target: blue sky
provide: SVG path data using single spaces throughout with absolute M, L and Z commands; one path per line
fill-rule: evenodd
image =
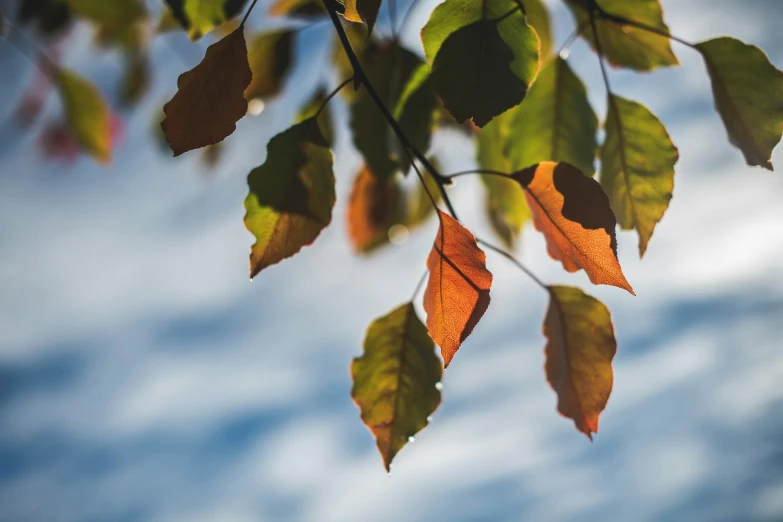
M 408 299 L 423 271 L 435 223 L 413 233 L 408 242 L 367 259 L 353 256 L 346 240 L 344 203 L 359 160 L 343 125 L 335 150 L 339 197 L 333 221 L 313 246 L 247 282 L 247 255 L 252 238 L 242 224 L 246 172 L 263 161 L 267 139 L 289 125 L 298 105 L 327 73 L 321 69 L 329 26 L 304 31 L 289 98 L 270 101 L 262 115 L 241 121 L 216 172 L 205 172 L 194 153 L 172 161 L 149 137 L 154 113 L 173 91 L 177 75 L 196 64 L 204 50 L 175 35 L 152 45 L 157 74 L 152 96 L 127 118 L 125 136 L 108 170 L 85 158 L 67 169 L 37 155 L 34 132 L 22 134 L 6 123 L 0 130 L 0 512 L 0 520 L 25 521 L 441 521 L 778 521 L 783 519 L 783 320 L 783 181 L 778 174 L 745 166 L 713 109 L 709 83 L 699 56 L 683 46 L 674 48 L 684 67 L 641 75 L 611 70 L 616 93 L 644 103 L 664 121 L 681 153 L 673 201 L 642 262 L 637 259 L 635 234 L 619 233 L 619 257 L 638 298 L 612 288 L 591 286 L 583 274 L 567 274 L 547 256 L 541 235 L 526 229 L 518 254 L 544 281 L 581 286 L 610 306 L 619 343 L 613 392 L 593 444 L 555 411 L 556 397 L 544 380 L 542 323 L 547 296 L 503 259 L 489 254 L 489 267 L 495 276 L 490 309 L 444 375 L 444 400 L 431 425 L 398 455 L 390 478 L 350 398 L 349 361 L 359 354 L 366 325 Z M 728 33 L 760 46 L 783 69 L 783 6 L 779 0 L 662 0 L 673 33 L 693 41 Z M 119 72 L 115 55 L 92 53 L 85 31 L 75 35 L 64 62 L 112 92 Z M 34 70 L 16 51 L 0 43 L 0 69 L 15 72 L 0 79 L 0 120 L 5 121 Z M 477 180 L 461 179 L 453 191 L 462 219 L 480 235 L 489 236 Z M 605 112 L 604 90 L 595 56 L 580 42 L 568 60 L 585 81 L 599 116 Z M 472 167 L 474 154 L 457 135 L 445 133 L 434 141 L 446 172 Z M 411 49 L 421 50 L 416 35 L 436 2 L 421 1 L 404 36 Z M 569 33 L 571 20 L 561 2 L 552 3 L 558 43 Z M 52 96 L 44 120 L 61 110 Z M 333 109 L 344 117 L 346 107 L 338 100 Z M 772 161 L 783 165 L 783 153 L 776 151 Z

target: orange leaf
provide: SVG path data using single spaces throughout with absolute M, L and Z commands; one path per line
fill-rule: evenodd
M 161 125 L 175 157 L 188 151 L 220 142 L 235 131 L 236 122 L 247 113 L 247 102 L 243 93 L 252 80 L 252 73 L 248 64 L 247 49 L 242 26 L 232 33 L 208 48 L 205 56 L 201 63 L 193 69 L 182 74 L 178 80 L 178 92 L 164 107 L 165 118 Z
M 452 217 L 438 210 L 440 225 L 438 234 L 427 261 L 427 265 L 430 275 L 424 296 L 424 308 L 427 314 L 426 322 L 430 336 L 440 347 L 445 366 L 448 366 L 462 343 L 470 334 L 488 307 L 490 300 L 489 292 L 493 278 L 485 265 L 486 255 L 478 246 L 473 234 Z
M 610 314 L 605 305 L 577 288 L 564 286 L 549 286 L 550 303 L 544 324 L 544 333 L 548 340 L 545 350 L 546 358 L 545 369 L 547 380 L 558 395 L 558 411 L 566 417 L 573 419 L 577 428 L 592 440 L 592 433 L 598 432 L 598 420 L 608 401 L 613 385 L 613 371 L 611 365 L 617 346 Z
M 544 234 L 551 258 L 561 261 L 568 273 L 584 269 L 592 283 L 615 286 L 626 290 L 635 295 L 623 273 L 616 254 L 616 220 L 607 197 L 596 180 L 584 175 L 578 168 L 566 163 L 543 162 L 511 175 L 525 188 L 525 195 L 533 214 L 535 227 Z
M 386 241 L 388 229 L 397 215 L 400 192 L 395 180 L 380 181 L 365 165 L 357 175 L 354 180 L 347 210 L 347 219 L 348 235 L 356 252 L 368 252 Z

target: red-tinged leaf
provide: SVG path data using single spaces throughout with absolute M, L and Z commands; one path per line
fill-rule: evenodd
M 408 303 L 377 319 L 370 325 L 364 343 L 364 354 L 352 361 L 351 372 L 353 380 L 352 397 L 361 411 L 361 418 L 374 435 L 385 466 L 389 470 L 392 459 L 411 438 L 428 424 L 430 415 L 436 410 L 442 398 L 437 386 L 442 374 L 442 365 L 434 351 L 434 345 L 417 315 L 412 303 Z
M 398 216 L 399 212 L 400 191 L 396 178 L 380 181 L 365 165 L 355 177 L 348 204 L 347 213 L 347 220 L 348 234 L 355 251 L 359 253 L 367 253 L 388 241 L 388 230 Z
M 111 160 L 112 148 L 112 118 L 111 113 L 101 94 L 95 86 L 83 78 L 72 72 L 61 68 L 55 75 L 55 83 L 63 104 L 66 122 L 81 149 L 103 163 L 107 163 Z
M 583 268 L 593 284 L 608 284 L 633 292 L 622 271 L 616 253 L 616 220 L 607 197 L 596 180 L 585 175 L 575 167 L 566 163 L 543 162 L 511 175 L 525 188 L 527 200 L 532 212 L 536 228 L 545 235 L 550 256 L 554 259 L 560 261 L 569 273 Z
M 440 347 L 445 366 L 448 366 L 462 343 L 470 334 L 488 307 L 490 300 L 490 289 L 493 279 L 485 264 L 486 255 L 478 246 L 473 234 L 452 217 L 438 210 L 440 222 L 439 231 L 427 261 L 427 266 L 430 274 L 424 297 L 424 308 L 427 314 L 426 322 L 430 336 Z
M 161 125 L 175 157 L 188 151 L 220 142 L 235 131 L 236 122 L 247 113 L 247 102 L 243 94 L 253 77 L 248 63 L 246 42 L 241 27 L 231 34 L 209 47 L 202 62 L 193 69 L 181 75 L 178 80 L 178 92 L 164 107 L 165 118 Z
M 245 201 L 246 214 L 244 219 L 246 227 L 257 238 L 250 255 L 250 278 L 254 277 L 261 270 L 295 254 L 304 246 L 311 244 L 330 222 L 335 201 L 335 182 L 332 166 L 332 155 L 315 119 L 310 118 L 273 137 L 267 145 L 267 157 L 264 163 L 248 174 L 249 193 Z
M 550 302 L 544 325 L 544 333 L 548 340 L 545 350 L 546 360 L 545 369 L 547 380 L 558 395 L 558 411 L 566 417 L 573 419 L 577 428 L 592 440 L 592 433 L 598 432 L 598 420 L 608 401 L 613 386 L 613 373 L 611 364 L 617 347 L 610 314 L 605 305 L 577 288 L 562 286 L 549 286 Z

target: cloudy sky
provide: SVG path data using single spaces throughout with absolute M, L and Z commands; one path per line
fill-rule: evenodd
M 436 224 L 413 233 L 408 242 L 367 259 L 353 256 L 346 240 L 344 202 L 359 160 L 343 127 L 335 151 L 339 191 L 334 220 L 312 247 L 247 282 L 247 255 L 252 238 L 242 224 L 247 171 L 263 162 L 267 139 L 289 125 L 297 106 L 321 80 L 337 80 L 321 69 L 329 25 L 303 31 L 289 98 L 269 102 L 261 116 L 243 119 L 216 171 L 205 171 L 194 153 L 173 161 L 149 138 L 154 112 L 172 94 L 177 75 L 196 64 L 204 50 L 175 35 L 155 40 L 152 51 L 157 72 L 153 91 L 139 110 L 126 115 L 124 135 L 109 169 L 84 158 L 69 168 L 40 158 L 34 132 L 20 133 L 7 119 L 35 70 L 12 48 L 0 41 L 0 100 L 0 481 L 0 521 L 106 521 L 450 521 L 783 521 L 783 235 L 783 181 L 779 174 L 745 166 L 713 110 L 709 82 L 698 54 L 675 46 L 684 67 L 641 75 L 612 70 L 614 90 L 644 103 L 664 121 L 680 151 L 674 199 L 642 262 L 636 257 L 636 236 L 625 232 L 618 237 L 621 262 L 638 298 L 609 287 L 591 287 L 584 274 L 568 275 L 546 255 L 540 234 L 527 229 L 518 254 L 544 281 L 580 285 L 612 309 L 619 344 L 613 393 L 593 444 L 555 411 L 556 397 L 544 381 L 542 324 L 547 295 L 505 261 L 489 254 L 489 267 L 495 275 L 491 307 L 444 376 L 444 401 L 431 424 L 397 458 L 389 477 L 350 397 L 349 361 L 359 354 L 366 325 L 408 299 L 422 273 Z M 728 33 L 761 47 L 783 69 L 783 4 L 778 0 L 664 0 L 666 18 L 675 34 L 694 41 Z M 116 56 L 92 52 L 87 32 L 76 33 L 63 61 L 112 93 L 119 73 Z M 604 90 L 595 56 L 580 42 L 568 60 L 584 79 L 599 116 L 605 112 Z M 481 235 L 488 236 L 476 180 L 462 179 L 453 191 L 462 218 Z M 456 135 L 440 135 L 435 144 L 447 172 L 472 167 L 472 153 Z M 419 53 L 418 31 L 437 2 L 420 0 L 404 36 L 408 45 Z M 557 42 L 563 42 L 573 22 L 561 2 L 552 2 Z M 60 112 L 57 100 L 51 96 L 39 126 Z M 333 109 L 342 116 L 346 107 L 338 100 Z M 783 164 L 783 152 L 777 151 L 772 162 Z

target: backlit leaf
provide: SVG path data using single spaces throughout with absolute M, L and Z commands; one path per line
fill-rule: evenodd
M 275 0 L 270 7 L 268 13 L 273 16 L 285 16 L 294 17 L 313 18 L 325 14 L 323 3 L 319 0 Z
M 591 177 L 595 171 L 594 163 L 597 147 L 596 135 L 598 127 L 598 121 L 588 100 L 585 87 L 563 59 L 556 57 L 543 68 L 521 105 L 515 110 L 507 143 L 509 157 L 514 171 L 545 161 L 566 162 L 577 167 Z
M 492 175 L 482 175 L 481 179 L 487 190 L 487 196 L 485 206 L 490 224 L 507 247 L 513 248 L 524 224 L 528 222 L 532 216 L 526 201 L 524 191 L 515 181 Z M 510 122 L 521 106 L 497 117 L 478 132 L 477 145 L 478 162 L 481 169 L 508 172 L 512 171 L 511 164 L 504 150 L 510 134 Z
M 345 0 L 345 11 L 343 15 L 347 20 L 358 23 L 364 23 L 368 28 L 368 33 L 372 33 L 381 5 L 381 0 Z
M 329 105 L 325 104 L 327 94 L 325 90 L 321 88 L 309 99 L 299 112 L 297 116 L 297 123 L 317 115 L 319 127 L 327 145 L 331 147 L 334 140 L 334 126 L 331 111 Z
M 434 345 L 417 315 L 412 303 L 408 303 L 377 319 L 370 325 L 365 338 L 363 356 L 354 359 L 351 365 L 353 384 L 351 395 L 361 412 L 361 418 L 375 436 L 377 445 L 387 471 L 394 457 L 416 433 L 428 425 L 429 417 L 440 405 L 441 395 L 436 386 L 442 375 L 442 364 L 434 351 Z
M 129 25 L 134 23 L 144 17 L 146 11 L 141 0 L 67 0 L 68 5 L 74 13 L 97 24 L 110 26 Z
M 462 343 L 470 334 L 489 306 L 492 275 L 485 267 L 486 255 L 478 246 L 473 234 L 452 217 L 438 210 L 440 222 L 439 231 L 427 261 L 429 279 L 424 295 L 424 308 L 427 314 L 426 324 L 431 337 L 440 347 L 445 366 L 448 366 Z
M 285 78 L 292 64 L 292 44 L 293 36 L 291 31 L 278 31 L 258 34 L 251 40 L 248 50 L 248 62 L 253 75 L 249 86 L 245 90 L 245 98 L 249 100 L 256 98 L 261 98 L 276 95 L 281 89 Z
M 548 340 L 545 350 L 546 361 L 545 371 L 548 382 L 558 395 L 558 411 L 564 416 L 573 420 L 577 428 L 592 440 L 592 434 L 598 431 L 599 416 L 605 408 L 612 389 L 613 381 L 612 361 L 617 347 L 610 313 L 604 304 L 577 288 L 564 286 L 549 286 L 550 302 L 544 325 L 544 333 Z
M 525 188 L 527 200 L 532 212 L 535 226 L 546 238 L 549 253 L 552 258 L 562 262 L 564 269 L 571 273 L 583 268 L 592 283 L 612 285 L 633 292 L 622 271 L 616 253 L 615 217 L 610 207 L 609 201 L 597 181 L 585 175 L 575 167 L 566 163 L 544 162 L 515 173 L 512 177 Z
M 365 166 L 356 174 L 347 207 L 347 225 L 349 238 L 355 251 L 359 253 L 367 253 L 388 241 L 388 231 L 399 215 L 400 189 L 395 177 L 380 181 Z
M 61 68 L 55 75 L 55 83 L 62 102 L 65 114 L 65 119 L 81 149 L 103 163 L 111 161 L 112 147 L 112 128 L 111 113 L 102 95 L 95 86 L 75 73 Z
M 625 67 L 643 71 L 648 71 L 663 66 L 679 66 L 679 61 L 672 51 L 669 38 L 610 20 L 597 17 L 596 21 L 602 50 L 609 63 L 618 67 Z M 597 0 L 599 6 L 612 15 L 648 25 L 668 33 L 669 29 L 663 20 L 663 15 L 659 0 Z M 566 0 L 579 25 L 584 27 L 583 36 L 595 50 L 596 47 L 586 0 Z
M 542 59 L 548 57 L 552 52 L 553 44 L 552 29 L 548 9 L 543 0 L 523 0 L 527 22 L 535 31 L 538 36 L 540 45 L 539 49 L 539 53 Z
M 730 141 L 742 151 L 748 164 L 773 169 L 770 159 L 772 151 L 783 135 L 783 73 L 772 65 L 762 50 L 733 38 L 723 37 L 703 42 L 697 45 L 703 56 L 711 79 L 716 108 L 720 114 L 728 132 Z
M 421 33 L 426 56 L 432 63 L 433 84 L 445 106 L 460 124 L 470 118 L 481 128 L 496 116 L 521 102 L 538 71 L 539 47 L 537 34 L 527 23 L 519 5 L 512 0 L 488 0 L 484 2 L 469 0 L 447 0 L 435 9 Z
M 606 136 L 601 151 L 601 161 L 602 165 L 600 183 L 609 198 L 612 209 L 622 229 L 636 229 L 639 235 L 639 254 L 643 256 L 655 226 L 662 219 L 672 196 L 674 180 L 674 167 L 679 155 L 663 125 L 647 108 L 638 103 L 612 95 L 608 102 L 609 109 L 605 128 Z
M 164 0 L 171 10 L 174 16 L 187 31 L 192 40 L 197 40 L 218 26 L 241 13 L 247 0 Z
M 267 145 L 267 157 L 263 165 L 252 170 L 248 176 L 249 193 L 245 201 L 246 214 L 244 219 L 246 227 L 257 238 L 250 255 L 250 274 L 252 278 L 261 270 L 295 254 L 304 246 L 311 244 L 330 221 L 335 200 L 335 182 L 332 166 L 332 155 L 314 119 L 308 119 L 273 137 Z
M 219 142 L 235 131 L 236 122 L 247 113 L 247 102 L 243 94 L 251 81 L 252 75 L 247 59 L 247 48 L 242 28 L 240 28 L 208 48 L 205 56 L 201 63 L 193 69 L 182 74 L 178 80 L 178 92 L 164 107 L 165 118 L 161 124 L 167 139 L 175 156 L 191 150 Z

